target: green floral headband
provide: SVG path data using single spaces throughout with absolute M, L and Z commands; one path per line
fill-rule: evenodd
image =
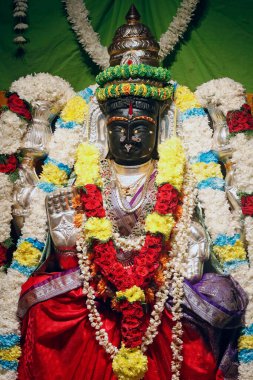
M 104 103 L 107 99 L 120 97 L 125 96 L 138 96 L 146 98 L 150 98 L 161 101 L 166 100 L 171 98 L 173 93 L 173 86 L 162 87 L 150 86 L 150 85 L 134 83 L 121 83 L 119 84 L 114 84 L 107 86 L 104 88 L 97 88 L 96 93 L 97 100 Z
M 171 76 L 170 71 L 164 68 L 160 67 L 156 67 L 143 64 L 132 64 L 130 65 L 127 64 L 123 65 L 119 65 L 107 68 L 99 74 L 98 74 L 96 78 L 96 82 L 101 86 L 109 82 L 122 80 L 135 79 L 145 79 L 152 80 L 160 82 L 165 83 L 169 81 Z

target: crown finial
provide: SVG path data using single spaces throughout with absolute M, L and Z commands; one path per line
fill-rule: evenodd
M 129 10 L 126 15 L 126 19 L 128 24 L 132 24 L 137 23 L 140 19 L 140 15 L 134 4 L 132 4 Z

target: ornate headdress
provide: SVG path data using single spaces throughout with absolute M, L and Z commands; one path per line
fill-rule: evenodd
M 126 16 L 127 23 L 119 27 L 108 50 L 110 57 L 110 67 L 101 72 L 96 78 L 96 80 L 99 86 L 96 92 L 96 96 L 99 102 L 103 103 L 111 99 L 127 96 L 146 98 L 162 101 L 171 98 L 173 91 L 173 87 L 167 83 L 170 79 L 170 71 L 159 66 L 159 61 L 158 57 L 159 49 L 159 45 L 152 36 L 148 28 L 140 22 L 140 16 L 134 5 L 132 5 Z

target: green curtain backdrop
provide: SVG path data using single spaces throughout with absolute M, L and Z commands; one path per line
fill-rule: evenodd
M 242 83 L 248 92 L 253 92 L 253 0 L 201 0 L 194 18 L 183 40 L 176 48 L 172 55 L 165 60 L 165 66 L 170 67 L 173 78 L 182 84 L 188 85 L 191 89 L 211 79 L 226 76 Z M 99 70 L 93 63 L 77 42 L 76 37 L 67 20 L 63 5 L 60 0 L 29 0 L 29 29 L 25 34 L 31 41 L 25 46 L 26 52 L 22 58 L 15 57 L 16 46 L 12 43 L 13 35 L 12 0 L 0 0 L 0 90 L 8 89 L 12 81 L 27 74 L 38 72 L 48 72 L 62 77 L 70 82 L 75 89 L 79 90 L 94 82 L 95 76 Z M 90 13 L 90 18 L 94 28 L 99 34 L 103 45 L 109 45 L 116 28 L 124 22 L 124 17 L 133 0 L 86 0 L 85 3 Z M 147 24 L 157 39 L 167 28 L 180 4 L 180 0 L 135 0 L 134 3 L 141 14 L 143 23 Z

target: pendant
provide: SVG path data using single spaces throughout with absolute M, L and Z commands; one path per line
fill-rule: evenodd
M 135 257 L 137 253 L 133 251 L 124 251 L 121 249 L 119 250 L 117 250 L 116 257 L 118 262 L 122 264 L 124 268 L 126 268 L 132 266 L 133 266 L 134 262 L 134 257 Z

